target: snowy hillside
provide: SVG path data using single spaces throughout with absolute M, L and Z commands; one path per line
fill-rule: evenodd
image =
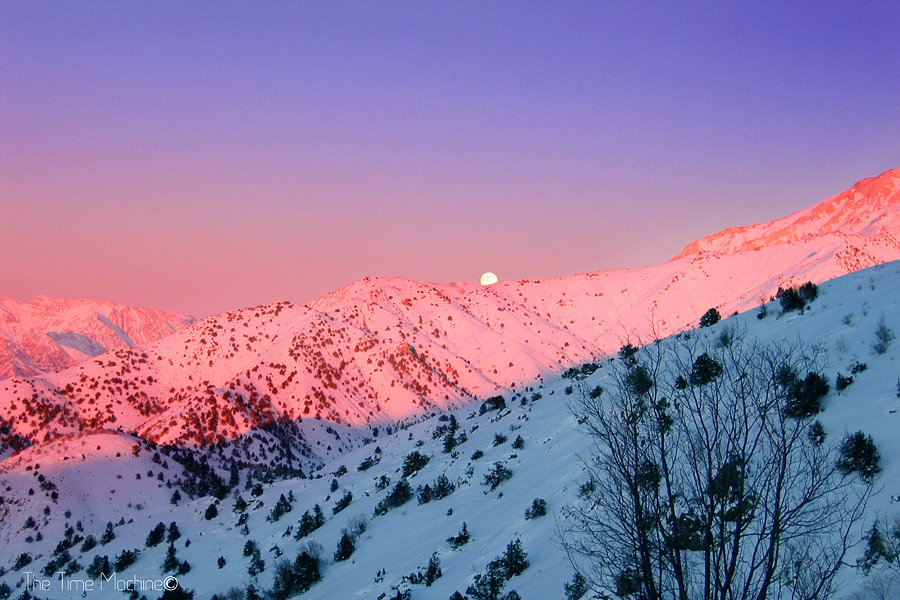
M 285 596 L 322 599 L 399 598 L 448 600 L 455 591 L 464 593 L 510 546 L 516 567 L 502 591 L 516 590 L 523 599 L 561 598 L 574 573 L 556 539 L 556 519 L 565 507 L 581 507 L 587 478 L 579 458 L 590 455 L 593 443 L 578 424 L 577 389 L 614 388 L 610 373 L 618 360 L 604 360 L 580 383 L 571 378 L 546 375 L 542 383 L 502 392 L 504 402 L 471 403 L 410 425 L 333 459 L 314 479 L 291 478 L 258 486 L 241 472 L 236 489 L 219 500 L 209 497 L 171 501 L 176 488 L 168 487 L 181 473 L 174 459 L 123 434 L 83 433 L 29 449 L 5 461 L 0 482 L 3 492 L 0 564 L 7 572 L 0 578 L 17 596 L 30 584 L 32 596 L 43 598 L 120 598 L 114 582 L 86 574 L 106 556 L 120 583 L 130 578 L 142 579 L 145 589 L 135 597 L 160 598 L 165 577 L 170 575 L 199 598 L 250 597 L 249 584 L 262 595 L 274 591 L 276 572 L 289 572 L 279 561 L 293 561 L 305 551 L 316 556 L 321 581 L 299 585 Z M 827 444 L 838 445 L 845 434 L 859 430 L 871 435 L 883 457 L 864 519 L 854 530 L 855 540 L 861 540 L 874 518 L 897 518 L 900 474 L 898 427 L 900 344 L 882 333 L 900 333 L 900 261 L 848 275 L 821 285 L 817 297 L 803 310 L 784 312 L 778 300 L 690 333 L 695 342 L 721 346 L 725 338 L 802 344 L 805 353 L 817 351 L 817 365 L 830 387 L 815 418 L 823 423 Z M 842 598 L 867 597 L 862 573 L 846 565 L 839 574 Z M 45 572 L 69 571 L 63 591 L 58 576 L 40 592 L 31 576 L 46 579 Z M 311 318 L 307 309 L 283 308 L 288 323 Z M 852 566 L 865 548 L 857 542 L 844 561 Z M 404 500 L 402 481 L 408 482 L 413 497 Z M 837 392 L 838 375 L 853 379 Z M 100 543 L 109 522 L 113 523 L 106 543 Z M 161 522 L 157 544 L 150 532 Z M 345 529 L 351 541 L 339 544 Z M 465 522 L 468 541 L 459 536 Z M 675 337 L 661 344 L 680 343 Z M 323 517 L 315 519 L 317 504 Z
M 303 306 L 282 302 L 212 316 L 154 343 L 101 355 L 62 372 L 34 378 L 12 378 L 0 383 L 0 455 L 67 435 L 98 431 L 126 432 L 150 443 L 196 448 L 217 445 L 214 460 L 221 473 L 237 460 L 238 466 L 311 473 L 367 440 L 376 439 L 391 427 L 504 391 L 519 391 L 578 363 L 616 350 L 627 336 L 648 336 L 651 322 L 660 336 L 693 327 L 710 306 L 725 315 L 751 308 L 772 297 L 779 287 L 822 281 L 881 262 L 900 259 L 897 171 L 890 171 L 787 220 L 745 229 L 740 248 L 703 244 L 703 249 L 660 265 L 637 269 L 613 270 L 548 279 L 501 282 L 486 288 L 472 283 L 430 284 L 395 278 L 365 278 Z M 827 225 L 820 236 L 815 227 Z
M 835 243 L 844 244 L 849 254 L 865 253 L 866 242 L 860 243 L 861 238 L 881 238 L 884 243 L 896 247 L 898 243 L 897 231 L 900 224 L 900 169 L 892 169 L 876 177 L 864 179 L 845 191 L 816 205 L 775 221 L 747 226 L 730 228 L 688 244 L 674 260 L 704 250 L 727 253 L 761 249 L 765 247 L 798 241 L 811 237 L 835 236 Z
M 132 307 L 115 303 L 84 300 L 55 299 L 40 295 L 29 303 L 11 298 L 0 299 L 0 378 L 31 376 L 61 370 L 108 351 L 150 343 L 181 329 L 194 320 L 186 315 L 139 307 Z

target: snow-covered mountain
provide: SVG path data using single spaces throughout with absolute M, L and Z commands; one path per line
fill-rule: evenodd
M 878 254 L 868 255 L 866 247 L 882 245 L 895 248 L 899 246 L 900 213 L 900 168 L 887 171 L 876 177 L 864 179 L 845 191 L 813 206 L 772 222 L 729 228 L 688 244 L 674 260 L 702 251 L 734 253 L 811 239 L 833 238 L 832 243 L 844 246 L 843 255 L 850 268 L 855 264 L 854 255 L 866 262 L 879 262 Z
M 303 306 L 282 302 L 212 316 L 147 346 L 120 348 L 62 372 L 33 378 L 13 378 L 0 383 L 0 451 L 11 451 L 67 435 L 99 430 L 122 431 L 152 443 L 199 447 L 217 444 L 229 460 L 310 472 L 366 440 L 373 439 L 398 424 L 505 390 L 519 390 L 580 362 L 614 351 L 629 337 L 664 336 L 696 325 L 700 316 L 712 306 L 725 315 L 751 308 L 772 297 L 778 289 L 807 281 L 820 282 L 868 266 L 900 258 L 898 207 L 900 170 L 858 183 L 849 191 L 786 219 L 715 235 L 692 252 L 660 265 L 482 286 L 473 283 L 431 284 L 396 278 L 365 278 Z
M 60 299 L 39 296 L 28 303 L 12 298 L 0 298 L 0 379 L 11 377 L 24 377 L 62 370 L 110 350 L 147 344 L 178 331 L 193 321 L 188 315 L 154 309 L 128 306 L 111 302 L 99 302 L 83 299 L 78 300 Z
M 504 402 L 463 406 L 404 427 L 334 459 L 316 478 L 290 478 L 258 486 L 242 471 L 234 491 L 222 497 L 172 498 L 184 471 L 172 449 L 153 448 L 127 435 L 95 432 L 35 445 L 4 462 L 0 483 L 5 501 L 0 507 L 0 565 L 7 570 L 0 580 L 18 595 L 31 585 L 30 594 L 43 598 L 121 598 L 118 587 L 130 580 L 141 586 L 136 597 L 161 598 L 166 583 L 197 592 L 196 598 L 250 598 L 253 592 L 272 597 L 445 600 L 473 585 L 492 560 L 517 541 L 529 565 L 502 585 L 503 595 L 515 589 L 522 599 L 563 598 L 574 573 L 556 539 L 556 520 L 566 506 L 589 509 L 584 491 L 591 484 L 578 457 L 590 455 L 595 441 L 580 428 L 573 379 L 548 375 L 543 382 L 503 394 Z M 889 521 L 900 514 L 892 498 L 900 493 L 900 440 L 897 435 L 899 341 L 878 345 L 881 326 L 895 333 L 900 329 L 900 261 L 852 274 L 821 285 L 817 297 L 804 311 L 783 312 L 778 301 L 688 334 L 698 344 L 743 338 L 767 345 L 788 342 L 816 356 L 823 378 L 834 383 L 839 375 L 853 377 L 840 391 L 833 384 L 818 415 L 828 444 L 838 445 L 845 434 L 859 429 L 872 436 L 883 458 L 866 514 L 854 535 L 860 541 L 875 518 Z M 319 581 L 284 591 L 276 586 L 276 577 L 305 552 L 318 556 Z M 839 573 L 840 598 L 867 598 L 865 585 L 886 574 L 881 566 L 868 578 L 849 565 Z M 585 389 L 615 387 L 610 373 L 615 361 L 602 360 L 582 382 Z M 864 553 L 861 541 L 851 549 L 844 562 L 851 566 Z M 400 481 L 409 483 L 410 499 L 395 491 Z M 88 568 L 109 562 L 105 578 Z M 345 531 L 352 537 L 352 550 L 340 543 Z M 509 478 L 494 476 L 501 464 Z M 51 582 L 38 589 L 35 578 Z M 54 572 L 69 572 L 62 581 Z M 667 338 L 662 345 L 681 343 Z

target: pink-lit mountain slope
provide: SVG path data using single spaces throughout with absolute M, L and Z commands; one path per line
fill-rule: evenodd
M 56 299 L 40 296 L 27 303 L 13 298 L 0 298 L 0 379 L 16 376 L 29 376 L 58 371 L 110 350 L 150 343 L 181 329 L 194 320 L 187 315 L 140 307 L 134 307 L 108 302 L 85 300 Z
M 900 242 L 900 168 L 887 171 L 876 177 L 864 179 L 842 193 L 792 215 L 770 222 L 726 229 L 688 244 L 674 260 L 702 251 L 733 253 L 829 236 L 843 241 L 847 248 L 844 258 L 855 271 L 855 256 L 865 252 L 868 246 L 885 246 L 896 248 Z M 878 257 L 863 257 L 859 259 L 878 262 Z
M 639 269 L 615 270 L 530 281 L 502 282 L 486 288 L 473 283 L 429 284 L 400 279 L 364 278 L 302 307 L 286 302 L 215 315 L 147 346 L 116 350 L 54 375 L 0 381 L 0 455 L 64 435 L 118 429 L 154 443 L 223 448 L 232 443 L 231 457 L 244 463 L 314 468 L 398 422 L 510 389 L 520 390 L 544 376 L 617 349 L 627 340 L 652 339 L 694 326 L 709 307 L 717 307 L 723 315 L 752 308 L 773 295 L 778 287 L 824 281 L 855 270 L 900 258 L 897 170 L 855 186 L 853 190 L 792 217 L 795 235 L 774 236 L 773 231 L 790 231 L 790 225 L 761 225 L 745 229 L 739 246 L 713 249 L 714 243 L 664 264 Z M 828 223 L 825 233 L 818 235 L 811 223 Z M 753 244 L 754 235 L 770 240 L 764 244 Z

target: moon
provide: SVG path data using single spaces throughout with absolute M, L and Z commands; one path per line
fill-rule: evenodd
M 498 282 L 498 277 L 494 273 L 490 272 L 486 272 L 481 276 L 480 281 L 481 286 L 489 286 L 494 284 Z

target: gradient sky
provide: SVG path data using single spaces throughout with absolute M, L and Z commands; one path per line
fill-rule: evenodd
M 29 299 L 37 294 L 104 299 L 203 314 L 282 299 L 304 302 L 365 275 L 394 275 L 429 281 L 472 280 L 491 269 L 503 279 L 532 278 L 664 262 L 693 239 L 728 226 L 774 219 L 836 194 L 860 179 L 900 165 L 900 2 L 525 3 L 521 2 L 290 2 L 5 2 L 0 5 L 0 295 Z

